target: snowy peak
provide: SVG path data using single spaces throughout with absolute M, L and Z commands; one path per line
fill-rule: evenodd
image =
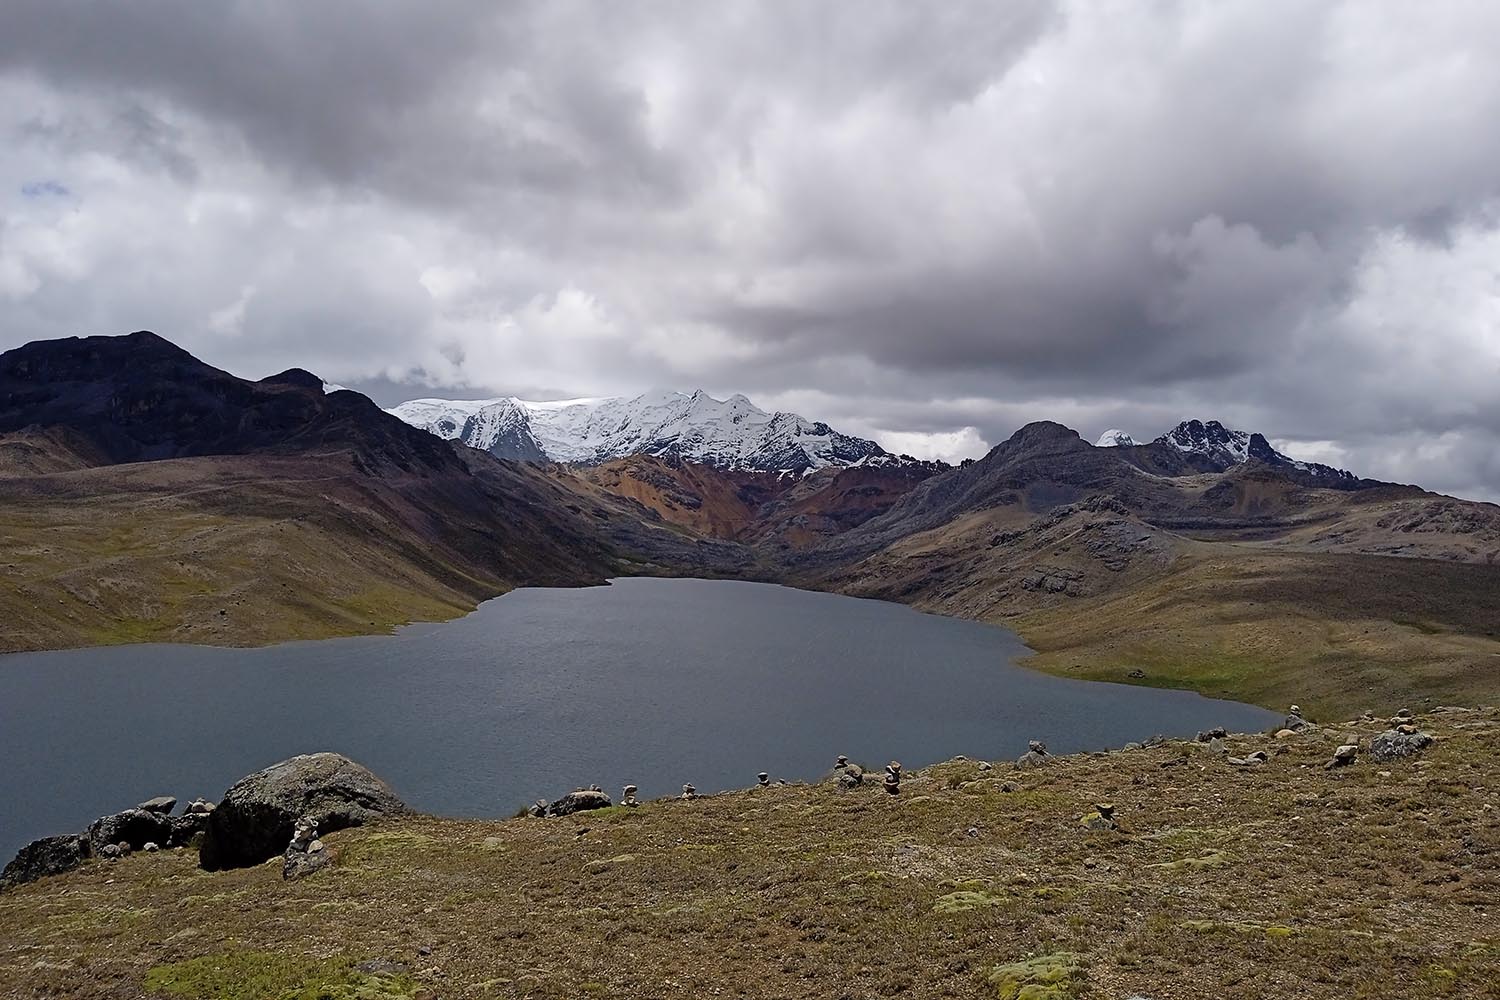
M 1104 432 L 1095 443 L 1095 447 L 1124 447 L 1135 446 L 1137 442 L 1133 439 L 1131 435 L 1122 430 L 1112 428 Z
M 1188 420 L 1152 443 L 1168 445 L 1182 452 L 1202 456 L 1221 471 L 1254 460 L 1265 464 L 1301 471 L 1324 481 L 1355 481 L 1358 477 L 1344 470 L 1321 464 L 1296 460 L 1276 450 L 1262 434 L 1225 428 L 1219 421 Z
M 1200 455 L 1221 466 L 1227 467 L 1245 462 L 1249 454 L 1250 435 L 1246 432 L 1226 428 L 1216 420 L 1207 421 L 1189 420 L 1181 423 L 1172 430 L 1156 439 L 1155 443 L 1169 445 L 1181 451 Z
M 811 421 L 793 413 L 763 411 L 741 394 L 719 401 L 701 390 L 688 394 L 667 390 L 655 390 L 633 398 L 615 397 L 552 401 L 530 401 L 507 397 L 483 400 L 418 399 L 402 403 L 388 412 L 432 433 L 511 459 L 594 464 L 634 454 L 679 458 L 729 469 L 803 473 L 821 468 L 863 465 L 900 465 L 915 461 L 887 454 L 877 443 L 837 432 L 824 423 Z

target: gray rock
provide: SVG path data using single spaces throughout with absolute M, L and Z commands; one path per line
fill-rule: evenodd
M 1325 765 L 1325 769 L 1332 769 L 1347 766 L 1355 762 L 1358 752 L 1358 746 L 1353 744 L 1347 744 L 1337 747 L 1331 760 Z
M 332 861 L 330 854 L 320 841 L 312 841 L 316 847 L 305 850 L 299 850 L 290 846 L 284 854 L 282 875 L 284 880 L 296 880 L 328 867 Z
M 120 858 L 122 854 L 119 847 L 113 844 L 107 844 L 97 852 L 99 857 L 112 860 Z
M 1224 727 L 1218 726 L 1206 731 L 1197 732 L 1196 741 L 1202 743 L 1208 743 L 1215 739 L 1227 739 L 1228 733 Z
M 564 816 L 579 812 L 609 807 L 613 804 L 611 798 L 601 791 L 590 789 L 572 791 L 550 804 L 546 810 L 546 815 L 550 817 Z
M 850 790 L 862 784 L 864 775 L 862 769 L 852 764 L 846 764 L 838 778 L 838 784 L 841 789 Z
M 338 754 L 325 752 L 294 757 L 237 781 L 210 814 L 200 850 L 200 864 L 208 871 L 258 864 L 282 853 L 299 818 L 306 816 L 326 833 L 412 812 L 391 789 L 368 769 Z
M 143 846 L 143 851 L 147 853 L 154 853 L 160 850 L 159 845 L 154 842 L 147 841 Z
M 169 814 L 176 808 L 177 798 L 170 796 L 157 796 L 137 805 L 136 808 L 144 811 L 165 814 Z
M 184 815 L 196 815 L 200 814 L 205 815 L 212 812 L 214 808 L 214 804 L 200 798 L 196 798 L 184 808 Z
M 209 820 L 209 813 L 198 813 L 188 812 L 179 816 L 171 817 L 171 834 L 166 843 L 168 847 L 189 846 L 196 836 L 206 831 Z
M 1018 769 L 1032 769 L 1047 766 L 1054 762 L 1054 758 L 1044 751 L 1033 750 L 1028 751 L 1017 760 L 1016 765 Z
M 1371 738 L 1369 746 L 1370 755 L 1377 761 L 1387 762 L 1417 755 L 1434 742 L 1434 737 L 1425 732 L 1419 731 L 1409 733 L 1392 729 Z
M 987 761 L 980 761 L 977 768 L 981 771 L 988 771 L 992 769 L 993 765 Z
M 110 844 L 125 844 L 130 850 L 140 850 L 147 841 L 159 843 L 169 842 L 172 830 L 172 820 L 163 814 L 139 809 L 131 809 L 95 820 L 88 828 L 86 835 L 94 852 L 99 853 L 104 846 Z
M 78 867 L 91 855 L 90 846 L 86 837 L 77 834 L 48 837 L 33 841 L 22 848 L 15 857 L 0 873 L 0 888 L 4 888 L 24 884 L 43 877 L 62 873 Z

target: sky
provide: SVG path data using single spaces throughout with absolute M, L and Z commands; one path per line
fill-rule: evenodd
M 0 351 L 35 339 L 152 329 L 221 368 L 255 378 L 297 365 L 391 403 L 419 395 L 561 397 L 700 388 L 803 414 L 922 457 L 975 457 L 1031 419 L 1057 419 L 1091 439 L 1114 426 L 1145 440 L 1192 416 L 1264 433 L 1292 455 L 1477 499 L 1500 499 L 1500 5 L 1489 0 L 957 2 L 496 3 L 431 0 L 422 3 L 7 0 L 0 8 Z

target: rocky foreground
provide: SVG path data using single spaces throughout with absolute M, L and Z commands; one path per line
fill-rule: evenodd
M 746 997 L 1258 998 L 1500 997 L 1500 710 L 1443 709 L 1338 725 L 1290 725 L 1276 735 L 1201 734 L 1201 738 L 1064 758 L 1035 745 L 1019 762 L 954 760 L 913 772 L 846 762 L 817 785 L 780 785 L 767 775 L 748 790 L 577 810 L 609 799 L 595 790 L 566 795 L 536 818 L 478 822 L 412 815 L 369 773 L 330 754 L 295 759 L 237 783 L 211 811 L 192 847 L 120 850 L 101 827 L 98 848 L 72 870 L 13 885 L 0 894 L 0 996 L 161 998 Z

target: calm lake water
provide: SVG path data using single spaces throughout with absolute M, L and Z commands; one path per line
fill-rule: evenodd
M 1259 731 L 1279 718 L 1266 710 L 1182 692 L 1058 679 L 1012 665 L 1027 650 L 1005 629 L 917 613 L 899 605 L 743 582 L 628 579 L 595 589 L 520 589 L 455 622 L 411 627 L 389 636 L 292 643 L 254 650 L 148 645 L 0 656 L 0 865 L 32 837 L 80 830 L 92 819 L 157 794 L 216 799 L 235 779 L 296 753 L 335 749 L 373 768 L 417 809 L 462 816 L 507 816 L 526 803 L 596 782 L 613 795 L 631 781 L 648 797 L 674 793 L 690 781 L 702 792 L 753 784 L 759 770 L 790 779 L 818 779 L 841 753 L 876 766 L 894 757 L 911 768 L 954 756 L 1016 758 L 1035 737 L 1057 752 L 1107 748 L 1159 734 L 1188 735 L 1213 725 Z

